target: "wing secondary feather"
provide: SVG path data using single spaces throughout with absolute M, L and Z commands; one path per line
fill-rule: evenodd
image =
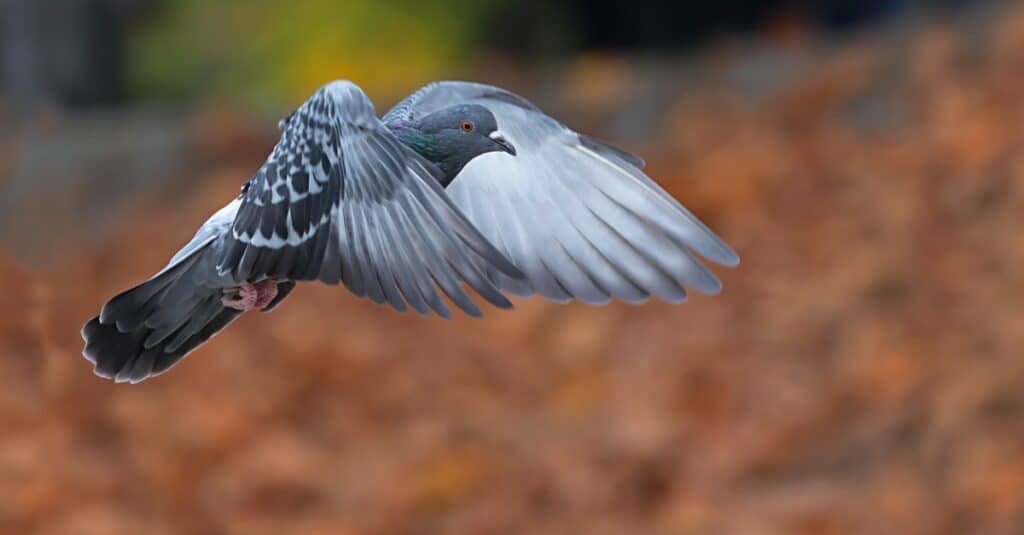
M 519 270 L 481 235 L 438 184 L 437 169 L 398 141 L 376 117 L 368 97 L 353 83 L 340 81 L 325 85 L 282 124 L 282 137 L 265 164 L 244 189 L 237 214 L 224 245 L 217 269 L 239 281 L 253 281 L 269 277 L 342 283 L 352 292 L 403 311 L 410 307 L 421 313 L 434 312 L 447 318 L 450 314 L 437 292 L 438 288 L 467 313 L 478 316 L 480 311 L 460 286 L 464 282 L 490 303 L 506 309 L 512 306 L 484 273 L 490 268 L 513 278 L 521 276 Z

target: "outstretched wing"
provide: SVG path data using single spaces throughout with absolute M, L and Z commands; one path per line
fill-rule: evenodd
M 673 303 L 686 299 L 685 285 L 705 293 L 717 293 L 721 288 L 720 281 L 693 256 L 693 251 L 716 263 L 734 267 L 740 261 L 735 252 L 700 221 L 640 170 L 644 161 L 628 153 L 578 133 L 559 123 L 522 97 L 493 86 L 464 82 L 438 82 L 424 87 L 400 103 L 385 116 L 385 121 L 401 117 L 412 118 L 458 103 L 479 103 L 494 113 L 500 131 L 517 149 L 517 157 L 494 153 L 483 155 L 470 162 L 447 188 L 449 195 L 488 239 L 526 274 L 527 280 L 515 280 L 489 268 L 489 275 L 502 288 L 521 295 L 537 293 L 560 303 L 574 298 L 599 305 L 614 298 L 637 303 L 652 295 Z
M 514 278 L 522 274 L 476 230 L 438 185 L 436 168 L 400 143 L 376 117 L 371 102 L 355 84 L 338 80 L 321 88 L 282 125 L 283 135 L 264 165 L 243 189 L 240 207 L 224 244 L 217 270 L 239 281 L 253 281 L 268 277 L 281 277 L 297 280 L 320 280 L 329 284 L 343 282 L 351 292 L 404 311 L 407 304 L 422 314 L 431 310 L 447 318 L 451 314 L 435 289 L 439 286 L 459 307 L 473 316 L 481 313 L 459 285 L 464 281 L 490 303 L 506 309 L 511 305 L 484 273 L 491 268 Z

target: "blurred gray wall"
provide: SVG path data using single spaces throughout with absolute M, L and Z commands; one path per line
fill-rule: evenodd
M 123 57 L 125 30 L 130 21 L 156 2 L 156 0 L 0 0 L 0 88 L 19 109 L 41 106 L 86 106 L 116 102 L 123 97 Z

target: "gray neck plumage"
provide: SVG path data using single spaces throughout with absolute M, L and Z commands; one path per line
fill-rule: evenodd
M 443 176 L 440 182 L 443 187 L 447 187 L 455 178 L 468 161 L 460 155 L 464 152 L 453 146 L 445 139 L 421 131 L 417 122 L 413 120 L 397 119 L 385 124 L 398 140 L 422 156 L 441 170 Z

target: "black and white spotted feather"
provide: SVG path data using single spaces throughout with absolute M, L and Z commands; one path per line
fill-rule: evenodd
M 459 307 L 473 316 L 481 313 L 459 285 L 465 282 L 493 305 L 505 308 L 512 306 L 485 274 L 487 266 L 517 278 L 521 273 L 472 226 L 440 188 L 437 168 L 398 141 L 375 115 L 371 102 L 357 86 L 348 82 L 333 82 L 320 90 L 284 122 L 282 137 L 265 164 L 244 189 L 240 205 L 218 265 L 220 272 L 240 281 L 255 281 L 270 277 L 300 281 L 318 280 L 331 284 L 342 282 L 354 293 L 405 311 L 407 304 L 422 314 L 432 311 L 446 317 L 450 315 L 434 283 Z

